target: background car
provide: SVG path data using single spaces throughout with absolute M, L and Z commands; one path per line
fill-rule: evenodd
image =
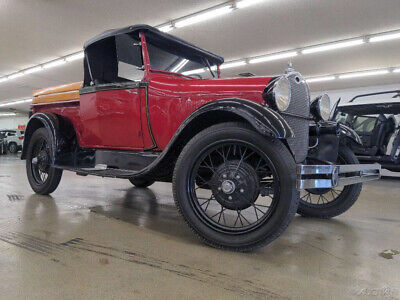
M 14 154 L 21 150 L 22 150 L 23 143 L 25 131 L 23 130 L 4 130 L 0 132 L 0 134 L 3 138 L 3 146 L 4 150 Z
M 352 143 L 350 147 L 356 155 L 360 162 L 376 162 L 381 164 L 383 168 L 396 172 L 400 172 L 400 90 L 395 90 L 368 94 L 358 95 L 345 104 L 341 105 L 337 104 L 333 117 L 334 120 L 350 127 L 361 137 L 362 145 Z

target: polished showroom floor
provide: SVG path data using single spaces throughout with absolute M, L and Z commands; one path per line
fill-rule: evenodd
M 60 187 L 52 196 L 36 196 L 31 190 L 26 179 L 24 162 L 16 156 L 0 156 L 0 299 L 61 299 L 138 298 L 175 299 L 227 299 L 334 298 L 367 298 L 376 299 L 400 297 L 400 254 L 396 254 L 400 249 L 400 180 L 387 179 L 365 185 L 358 203 L 347 213 L 332 220 L 314 220 L 297 216 L 283 235 L 271 245 L 247 254 L 217 250 L 203 245 L 184 224 L 174 207 L 170 184 L 156 183 L 148 189 L 135 188 L 126 180 L 81 177 L 65 171 Z

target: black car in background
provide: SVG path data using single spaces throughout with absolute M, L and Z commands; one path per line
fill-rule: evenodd
M 336 103 L 332 119 L 353 129 L 361 137 L 362 145 L 353 142 L 350 146 L 360 162 L 376 162 L 382 165 L 383 168 L 396 172 L 400 172 L 400 90 L 382 92 L 358 95 L 345 104 L 339 104 L 340 100 Z

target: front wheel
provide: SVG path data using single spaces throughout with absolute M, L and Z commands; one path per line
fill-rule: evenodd
M 243 123 L 223 123 L 209 128 L 196 135 L 185 147 L 178 158 L 173 175 L 173 190 L 175 202 L 184 219 L 193 231 L 208 245 L 240 251 L 249 251 L 255 248 L 268 244 L 278 237 L 286 228 L 294 216 L 298 206 L 298 194 L 295 188 L 295 182 L 296 166 L 293 158 L 286 147 L 278 140 L 262 136 Z
M 308 217 L 312 217 L 325 219 L 334 217 L 344 213 L 355 203 L 361 193 L 362 187 L 361 183 L 341 187 L 340 186 L 330 189 L 308 189 L 301 192 L 298 213 L 303 216 Z M 339 149 L 337 164 L 358 164 L 359 162 L 355 155 L 348 147 L 340 146 Z
M 28 146 L 26 160 L 26 168 L 28 180 L 33 190 L 38 194 L 47 195 L 53 192 L 59 185 L 62 175 L 62 169 L 57 169 L 51 166 L 52 162 L 52 155 L 51 140 L 48 131 L 44 128 L 40 128 L 34 132 Z

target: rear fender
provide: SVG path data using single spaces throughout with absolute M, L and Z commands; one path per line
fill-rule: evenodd
M 53 114 L 49 113 L 37 113 L 32 115 L 28 122 L 25 133 L 22 152 L 21 159 L 26 159 L 27 151 L 31 138 L 34 132 L 38 129 L 43 127 L 47 129 L 49 133 L 51 141 L 52 157 L 53 161 L 52 162 L 53 165 L 56 155 L 56 151 L 58 148 L 58 143 L 59 139 L 58 134 L 59 122 L 57 116 Z

